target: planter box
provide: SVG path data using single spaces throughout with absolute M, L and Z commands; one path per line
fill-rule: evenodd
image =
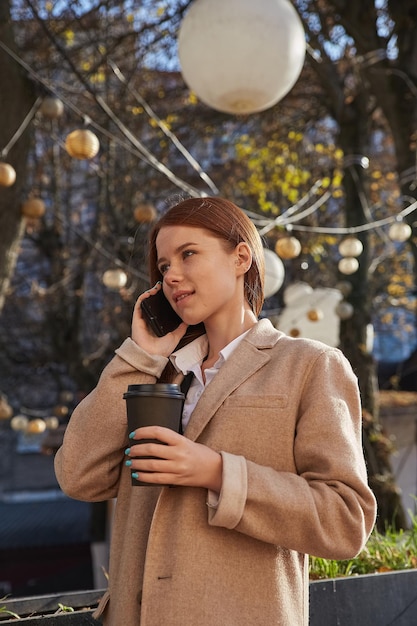
M 385 626 L 413 626 L 417 624 L 417 570 L 404 570 L 400 571 L 310 582 L 310 626 L 368 626 L 372 625 Z
M 417 569 L 383 573 L 310 582 L 310 626 L 368 626 L 372 625 L 385 626 L 415 626 L 417 622 Z M 97 621 L 92 618 L 93 611 L 104 592 L 102 589 L 93 591 L 73 592 L 9 600 L 0 603 L 3 606 L 21 616 L 20 620 L 9 617 L 2 619 L 0 613 L 0 625 L 11 624 L 28 624 L 28 626 L 69 626 L 98 625 Z M 58 603 L 74 608 L 74 612 L 55 614 L 58 609 Z
M 8 624 L 27 624 L 31 626 L 72 626 L 97 625 L 100 623 L 92 618 L 92 614 L 104 592 L 103 590 L 60 593 L 50 595 L 36 596 L 26 598 L 8 599 L 0 603 L 1 607 L 5 606 L 9 610 L 22 617 L 18 620 L 12 617 L 4 615 L 0 612 L 0 622 L 1 626 Z M 58 603 L 73 608 L 75 612 L 63 612 L 56 614 L 59 609 Z

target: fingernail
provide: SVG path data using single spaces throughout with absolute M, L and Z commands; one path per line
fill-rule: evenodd
M 126 466 L 129 467 L 132 465 L 132 461 L 131 460 L 127 460 L 125 463 Z
M 125 451 L 125 455 L 129 455 L 130 453 L 131 448 L 127 448 Z
M 129 439 L 134 439 L 135 433 L 135 431 L 132 431 L 129 435 Z
M 135 472 L 133 473 L 131 473 L 131 477 L 137 480 L 138 480 L 139 477 L 137 473 Z

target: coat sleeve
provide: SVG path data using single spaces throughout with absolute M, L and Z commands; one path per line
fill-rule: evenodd
M 153 383 L 161 374 L 168 360 L 164 357 L 149 355 L 130 339 L 126 339 L 117 351 L 115 356 L 103 371 L 96 388 L 76 407 L 67 426 L 62 445 L 55 456 L 55 473 L 62 490 L 69 496 L 79 500 L 92 501 L 103 501 L 117 496 L 118 484 L 125 450 L 128 446 L 126 409 L 123 395 L 129 384 Z
M 313 359 L 306 371 L 298 405 L 293 450 L 296 471 L 281 471 L 249 461 L 241 456 L 223 452 L 223 482 L 217 508 L 209 507 L 208 513 L 210 525 L 229 528 L 266 542 L 297 551 L 325 558 L 340 559 L 352 558 L 363 548 L 375 523 L 376 507 L 375 498 L 368 485 L 362 446 L 362 418 L 357 380 L 347 360 L 339 350 L 326 349 Z

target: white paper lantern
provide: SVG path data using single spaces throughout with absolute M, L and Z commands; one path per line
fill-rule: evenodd
M 284 282 L 285 272 L 284 266 L 280 258 L 271 250 L 264 248 L 265 266 L 265 286 L 264 290 L 265 294 L 265 299 L 275 294 L 280 288 Z
M 388 234 L 389 238 L 393 241 L 398 242 L 404 242 L 409 239 L 412 233 L 412 229 L 406 222 L 400 221 L 396 221 L 390 226 Z
M 338 268 L 341 273 L 346 275 L 350 275 L 354 273 L 358 270 L 359 264 L 358 260 L 354 257 L 345 257 L 340 260 L 338 264 Z
M 296 10 L 289 0 L 195 0 L 181 23 L 178 39 L 179 59 L 184 80 L 203 102 L 215 109 L 228 113 L 245 114 L 262 111 L 274 105 L 288 93 L 300 75 L 304 62 L 306 45 L 304 29 Z
M 361 241 L 355 237 L 349 236 L 342 241 L 339 246 L 339 250 L 340 254 L 344 257 L 359 257 L 363 250 L 363 245 Z

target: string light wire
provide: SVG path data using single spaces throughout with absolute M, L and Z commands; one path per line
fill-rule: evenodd
M 196 160 L 185 147 L 178 138 L 156 114 L 151 107 L 139 93 L 133 88 L 129 84 L 126 78 L 123 74 L 118 66 L 111 59 L 107 61 L 116 76 L 127 88 L 129 92 L 143 108 L 150 118 L 154 120 L 163 133 L 169 138 L 174 145 L 199 175 L 215 195 L 217 195 L 219 191 L 214 183 Z
M 181 179 L 162 163 L 131 133 L 100 96 L 95 96 L 100 106 L 136 149 L 130 151 L 151 166 L 162 173 L 178 187 L 187 192 L 190 196 L 197 197 L 205 197 L 207 194 Z M 51 93 L 61 100 L 65 105 L 93 128 L 122 146 L 126 147 L 126 143 L 120 140 L 121 139 L 98 124 L 71 102 L 60 94 L 57 91 L 48 81 L 44 79 L 36 72 L 22 59 L 9 48 L 4 42 L 0 41 L 0 47 L 27 71 L 30 76 L 43 86 Z
M 0 151 L 1 158 L 6 158 L 9 152 L 15 144 L 18 139 L 20 138 L 27 127 L 32 120 L 41 105 L 42 99 L 43 98 L 39 97 L 37 99 L 15 133 L 14 134 L 6 146 Z

